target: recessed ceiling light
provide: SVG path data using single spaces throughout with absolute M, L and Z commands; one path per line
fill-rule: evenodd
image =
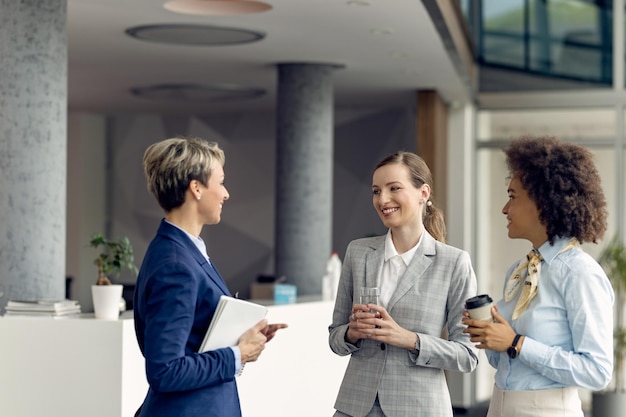
M 263 12 L 272 9 L 271 5 L 259 1 L 245 0 L 173 0 L 165 3 L 163 7 L 167 10 L 177 13 L 199 15 L 234 15 L 256 13 Z
M 158 25 L 147 25 L 130 28 L 125 31 L 128 35 L 142 40 L 162 43 L 186 45 L 228 45 L 249 43 L 262 40 L 266 34 L 244 29 L 192 24 L 194 25 L 182 24 L 160 24 Z
M 370 30 L 370 33 L 375 36 L 381 36 L 390 35 L 394 33 L 394 28 L 382 27 L 380 28 L 374 28 Z
M 210 102 L 243 99 L 250 99 L 263 96 L 266 92 L 264 89 L 232 84 L 179 84 L 171 83 L 169 84 L 160 84 L 148 86 L 132 88 L 131 93 L 136 96 L 146 99 L 174 101 L 201 102 Z
M 397 59 L 405 59 L 409 57 L 409 56 L 406 52 L 398 51 L 392 51 L 390 54 L 392 58 Z

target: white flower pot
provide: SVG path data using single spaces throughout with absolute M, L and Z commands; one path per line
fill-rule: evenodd
M 120 300 L 122 296 L 123 285 L 92 285 L 92 298 L 94 309 L 96 319 L 111 320 L 116 320 L 119 318 L 120 310 Z

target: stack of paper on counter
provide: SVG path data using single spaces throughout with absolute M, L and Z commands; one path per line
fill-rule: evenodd
M 199 352 L 203 352 L 220 348 L 232 346 L 236 346 L 241 336 L 265 317 L 268 311 L 267 307 L 244 300 L 222 295 L 219 302 L 200 349 Z
M 78 316 L 81 312 L 81 308 L 78 302 L 75 300 L 62 299 L 64 300 L 9 300 L 5 308 L 5 317 L 44 317 L 61 318 Z

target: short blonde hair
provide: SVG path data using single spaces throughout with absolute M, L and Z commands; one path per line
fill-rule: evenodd
M 143 159 L 144 172 L 146 176 L 148 189 L 155 197 L 162 208 L 167 212 L 182 205 L 185 200 L 185 193 L 191 181 L 196 180 L 206 186 L 214 167 L 219 163 L 223 166 L 225 162 L 225 156 L 223 151 L 217 143 L 195 138 L 175 137 L 152 144 L 146 149 Z

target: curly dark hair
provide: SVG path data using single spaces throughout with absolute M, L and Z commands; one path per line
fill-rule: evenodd
M 507 165 L 511 176 L 518 178 L 530 197 L 537 204 L 540 220 L 546 226 L 549 243 L 554 244 L 555 237 L 576 237 L 581 243 L 590 242 L 597 243 L 603 236 L 607 227 L 607 206 L 601 183 L 600 177 L 595 165 L 593 156 L 589 150 L 579 145 L 559 141 L 554 137 L 530 137 L 526 136 L 515 140 L 504 149 Z

